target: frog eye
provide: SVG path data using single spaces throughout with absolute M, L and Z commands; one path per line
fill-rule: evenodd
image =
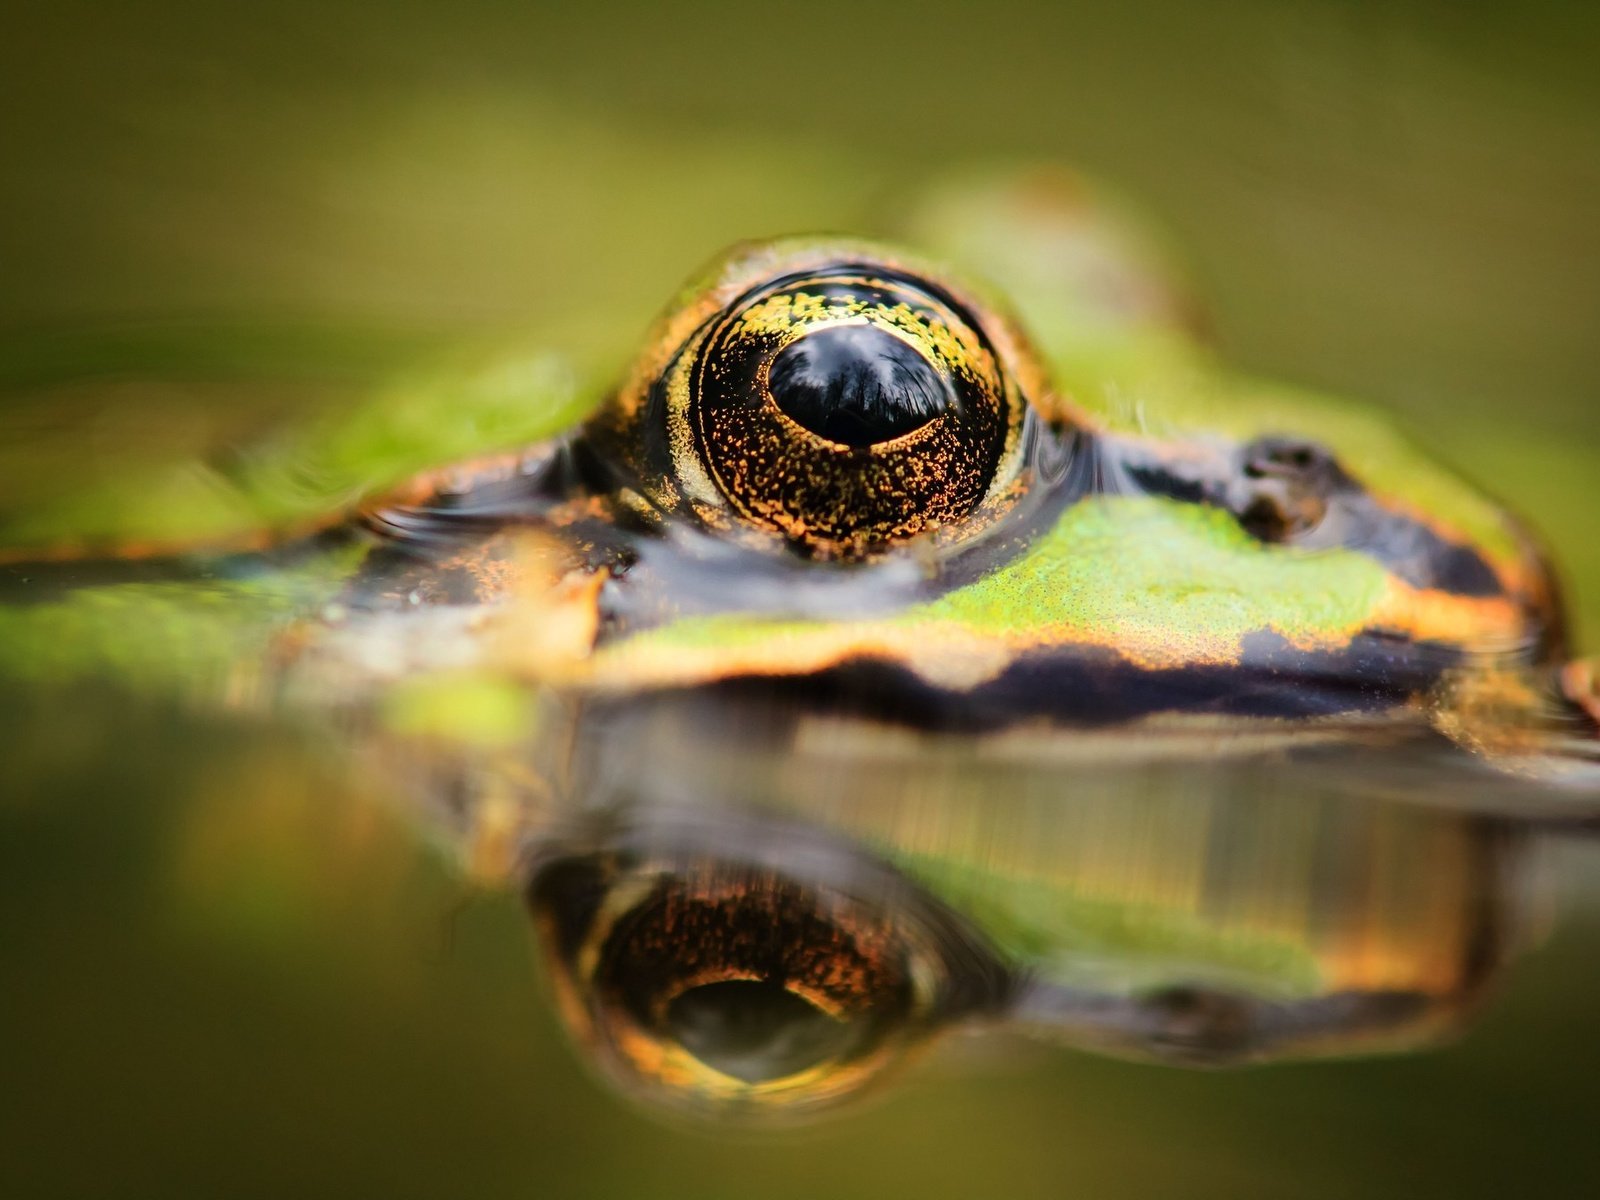
M 787 1114 L 852 1094 L 898 1057 L 928 1013 L 938 970 L 926 950 L 874 908 L 827 888 L 801 884 L 762 867 L 712 863 L 679 870 L 632 870 L 611 878 L 596 860 L 566 860 L 536 876 L 529 898 L 550 943 L 564 1016 L 588 1050 L 626 1090 L 647 1099 L 727 1117 Z
M 1007 368 L 1018 352 L 1004 323 L 943 283 L 882 257 L 821 252 L 749 255 L 725 269 L 718 281 L 666 321 L 666 348 L 650 355 L 620 399 L 623 411 L 633 411 L 661 451 L 657 467 L 669 500 L 681 500 L 706 522 L 723 528 L 741 522 L 777 534 L 802 551 L 821 557 L 857 557 L 928 531 L 957 529 L 974 514 L 1001 506 L 1019 475 L 1029 410 L 1017 372 Z

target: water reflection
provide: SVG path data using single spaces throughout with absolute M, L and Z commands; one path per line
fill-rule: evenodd
M 649 1105 L 734 1121 L 803 1119 L 865 1092 L 952 1032 L 1011 1030 L 1078 1049 L 1180 1065 L 1218 1066 L 1421 1048 L 1463 1027 L 1496 977 L 1541 927 L 1532 833 L 1501 813 L 1387 797 L 1372 756 L 1307 758 L 1257 738 L 1220 750 L 1215 732 L 1178 731 L 1165 746 L 1144 733 L 1140 753 L 1080 740 L 1068 764 L 954 739 L 905 740 L 812 718 L 774 720 L 750 707 L 711 706 L 703 696 L 570 713 L 545 721 L 538 748 L 435 776 L 431 792 L 482 866 L 485 844 L 497 846 L 538 927 L 559 1012 L 584 1054 L 614 1086 Z

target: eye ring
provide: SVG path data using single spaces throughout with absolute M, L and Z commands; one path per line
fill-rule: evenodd
M 1038 378 L 1010 325 L 919 267 L 855 244 L 780 244 L 743 251 L 667 319 L 608 416 L 614 445 L 633 457 L 644 492 L 663 509 L 688 512 L 713 529 L 773 536 L 810 557 L 859 559 L 925 534 L 955 541 L 1015 499 L 1035 418 L 1024 385 Z

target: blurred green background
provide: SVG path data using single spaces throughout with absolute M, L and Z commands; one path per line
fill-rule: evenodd
M 965 164 L 1063 160 L 1112 178 L 1164 218 L 1194 268 L 1220 341 L 1241 365 L 1391 405 L 1418 436 L 1527 513 L 1558 550 L 1590 645 L 1600 629 L 1600 550 L 1592 491 L 1600 456 L 1600 8 L 1591 5 L 1291 2 L 826 6 L 283 2 L 257 9 L 198 3 L 63 2 L 11 11 L 0 50 L 0 440 L 52 450 L 0 478 L 0 511 L 71 492 L 78 462 L 164 449 L 177 430 L 200 446 L 223 444 L 357 394 L 360 380 L 427 345 L 521 333 L 626 347 L 689 271 L 736 236 L 892 225 L 898 196 Z M 555 1034 L 514 899 L 472 894 L 376 799 L 295 737 L 79 694 L 10 696 L 1 814 L 0 1192 L 33 1195 L 1044 1196 L 1594 1195 L 1600 1177 L 1590 1117 L 1599 1041 L 1600 922 L 1571 919 L 1461 1048 L 1408 1060 L 1198 1076 L 1024 1052 L 934 1061 L 882 1106 L 794 1141 L 730 1141 L 660 1128 L 592 1086 Z M 103 342 L 189 328 L 188 354 L 265 323 L 314 331 L 297 346 L 338 387 L 240 386 L 150 394 L 105 368 L 87 387 L 67 387 L 88 330 Z M 181 377 L 182 354 L 154 365 Z

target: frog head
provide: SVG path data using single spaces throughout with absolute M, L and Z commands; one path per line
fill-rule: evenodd
M 1004 285 L 970 283 L 932 260 L 893 246 L 845 239 L 787 239 L 738 247 L 711 266 L 662 316 L 617 390 L 576 432 L 532 449 L 424 480 L 368 509 L 367 519 L 408 561 L 380 591 L 409 598 L 560 596 L 554 607 L 513 601 L 485 640 L 485 660 L 608 702 L 693 688 L 744 697 L 785 693 L 915 725 L 986 730 L 1036 723 L 1103 725 L 1173 714 L 1273 719 L 1418 714 L 1445 681 L 1546 664 L 1560 647 L 1558 607 L 1546 568 L 1510 518 L 1361 410 L 1229 374 L 1193 336 L 1179 290 L 1132 259 L 1105 253 L 1111 234 L 1078 208 L 1030 196 L 1020 221 L 1038 246 L 1058 244 L 1057 305 L 1018 319 L 1000 298 Z M 988 246 L 988 261 L 1041 305 L 1037 262 Z M 551 652 L 550 627 L 577 630 L 564 652 Z M 1077 244 L 1102 251 L 1085 269 Z
M 34 674 L 100 659 L 134 673 L 232 672 L 240 660 L 319 666 L 304 693 L 379 695 L 396 681 L 466 671 L 513 688 L 531 682 L 608 702 L 692 688 L 732 695 L 804 694 L 906 724 L 988 731 L 1045 721 L 1057 725 L 1123 723 L 1162 713 L 1231 718 L 1420 715 L 1460 690 L 1496 714 L 1513 709 L 1527 671 L 1542 671 L 1561 649 L 1559 606 L 1543 562 L 1504 512 L 1361 408 L 1226 369 L 1197 336 L 1196 309 L 1154 239 L 1077 177 L 1043 172 L 943 190 L 900 222 L 921 253 L 882 243 L 813 237 L 744 244 L 719 259 L 683 291 L 644 338 L 618 385 L 584 413 L 590 392 L 576 361 L 536 350 L 381 388 L 370 408 L 277 442 L 90 496 L 6 533 L 19 543 L 3 557 L 144 558 L 195 565 L 195 540 L 277 552 L 230 556 L 165 573 L 67 570 L 67 598 L 37 569 L 11 590 L 24 601 L 0 616 L 0 647 Z M 442 465 L 387 491 L 380 472 L 437 459 Z

